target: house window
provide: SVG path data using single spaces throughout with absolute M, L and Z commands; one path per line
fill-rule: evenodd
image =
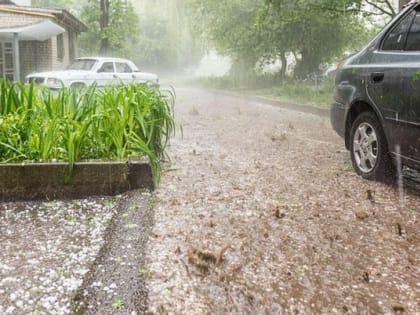
M 2 50 L 2 55 L 0 58 L 1 64 L 0 69 L 1 67 L 2 77 L 7 80 L 12 81 L 14 80 L 14 67 L 13 52 L 13 48 L 12 43 L 6 42 L 4 43 L 0 43 L 3 46 L 1 50 Z
M 57 59 L 60 61 L 62 61 L 64 56 L 64 47 L 63 34 L 59 34 L 57 37 Z

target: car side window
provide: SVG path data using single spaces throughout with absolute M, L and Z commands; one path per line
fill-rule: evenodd
M 110 73 L 114 72 L 114 69 L 113 62 L 107 62 L 103 63 L 103 64 L 98 71 L 99 72 L 103 72 Z
M 417 12 L 417 13 L 414 19 L 413 23 L 407 36 L 407 42 L 406 40 L 405 50 L 410 51 L 420 51 L 420 12 Z
M 398 25 L 391 30 L 386 37 L 382 45 L 382 50 L 391 50 L 396 51 L 403 50 L 406 37 L 408 30 L 410 27 L 413 19 L 417 12 L 412 11 L 409 15 L 402 20 Z
M 133 72 L 129 65 L 125 63 L 117 62 L 116 65 L 116 72 L 119 73 L 131 73 Z

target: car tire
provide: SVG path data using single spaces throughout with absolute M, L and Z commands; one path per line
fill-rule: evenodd
M 391 183 L 395 181 L 396 168 L 395 167 L 389 152 L 386 138 L 382 127 L 376 115 L 371 111 L 367 111 L 361 113 L 355 120 L 351 127 L 350 136 L 350 150 L 351 160 L 356 173 L 366 179 L 371 180 L 382 181 Z

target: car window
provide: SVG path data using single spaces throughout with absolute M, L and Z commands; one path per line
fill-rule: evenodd
M 74 70 L 91 70 L 95 64 L 96 62 L 96 60 L 92 59 L 77 59 L 79 60 L 75 60 L 67 69 Z
M 413 23 L 407 36 L 407 42 L 406 40 L 405 50 L 412 51 L 420 51 L 420 12 L 417 12 L 417 13 L 414 19 Z
M 106 73 L 114 72 L 114 67 L 113 62 L 107 62 L 103 63 L 103 64 L 98 71 L 99 72 L 108 72 Z
M 416 13 L 417 12 L 413 11 L 398 24 L 386 37 L 384 41 L 382 46 L 382 50 L 402 50 L 404 47 L 405 39 L 407 32 Z
M 121 73 L 129 73 L 133 72 L 131 68 L 128 64 L 120 62 L 117 62 L 115 63 L 116 67 L 116 72 Z

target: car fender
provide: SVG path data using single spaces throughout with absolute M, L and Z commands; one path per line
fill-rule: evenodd
M 350 136 L 350 132 L 352 124 L 357 117 L 361 112 L 367 111 L 371 111 L 375 113 L 379 120 L 382 127 L 384 123 L 384 118 L 381 112 L 377 106 L 367 97 L 361 95 L 356 97 L 348 107 L 347 107 L 345 115 L 345 145 L 347 149 L 349 148 Z M 389 144 L 389 138 L 387 133 L 386 135 L 386 130 L 383 128 L 388 144 Z

